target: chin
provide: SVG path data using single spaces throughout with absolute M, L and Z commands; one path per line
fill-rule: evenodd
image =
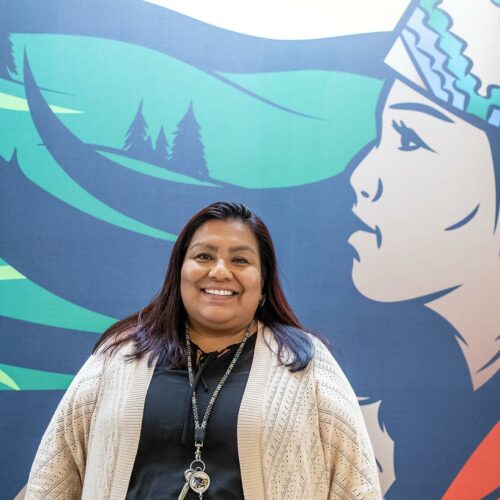
M 208 325 L 224 327 L 231 324 L 235 320 L 232 318 L 225 317 L 223 316 L 213 315 L 208 318 L 204 318 L 203 322 Z

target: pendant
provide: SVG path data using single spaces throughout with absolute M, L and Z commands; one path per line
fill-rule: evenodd
M 208 474 L 202 470 L 194 470 L 191 474 L 189 480 L 189 485 L 192 491 L 200 495 L 200 496 L 209 488 L 210 482 L 210 478 Z
M 188 469 L 185 473 L 186 485 L 189 484 L 189 488 L 195 493 L 199 495 L 200 500 L 202 500 L 204 492 L 209 488 L 210 482 L 210 477 L 205 471 L 205 464 L 201 457 L 201 450 L 203 446 L 204 430 L 203 428 L 197 428 L 201 441 L 196 441 L 195 444 L 196 451 L 195 452 L 195 458 Z

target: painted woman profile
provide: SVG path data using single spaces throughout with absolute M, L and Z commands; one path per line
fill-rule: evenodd
M 348 241 L 357 252 L 351 275 L 358 292 L 372 300 L 382 302 L 396 302 L 418 299 L 454 327 L 456 341 L 463 356 L 462 363 L 469 375 L 469 386 L 463 394 L 464 405 L 469 405 L 468 422 L 443 422 L 436 418 L 432 426 L 455 426 L 456 440 L 467 439 L 467 426 L 479 428 L 473 448 L 494 428 L 499 418 L 500 256 L 500 1 L 421 0 L 407 18 L 396 41 L 385 60 L 393 75 L 386 84 L 378 108 L 378 136 L 373 148 L 351 174 L 351 184 L 357 197 L 352 212 L 367 225 L 366 230 L 353 233 Z M 448 381 L 436 380 L 432 384 L 454 383 L 452 366 Z M 391 422 L 387 421 L 387 431 L 391 435 Z M 415 419 L 419 418 L 416 402 Z

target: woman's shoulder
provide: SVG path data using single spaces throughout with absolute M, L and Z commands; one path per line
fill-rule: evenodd
M 95 347 L 92 355 L 101 360 L 102 362 L 107 363 L 114 361 L 120 360 L 134 353 L 135 343 L 133 339 L 134 330 L 129 328 L 105 339 L 104 342 L 98 342 Z
M 318 384 L 328 387 L 332 387 L 337 391 L 347 392 L 351 395 L 353 392 L 351 385 L 348 380 L 341 367 L 333 355 L 331 347 L 328 341 L 323 337 L 295 327 L 286 327 L 291 334 L 296 336 L 300 336 L 303 341 L 309 343 L 311 347 L 311 358 L 307 368 L 312 371 Z
M 279 329 L 281 332 L 285 331 L 290 337 L 300 341 L 300 342 L 306 346 L 310 346 L 313 357 L 318 356 L 322 359 L 333 359 L 329 344 L 326 338 L 316 333 L 312 333 L 306 330 L 296 327 L 287 325 L 283 325 L 279 325 L 269 326 L 265 326 L 265 331 L 267 331 L 270 338 L 274 337 L 275 331 Z
M 314 336 L 310 336 L 314 347 L 314 354 L 311 362 L 318 377 L 326 382 L 333 380 L 336 385 L 347 385 L 350 390 L 352 390 L 350 385 L 340 365 L 337 361 L 332 353 L 330 346 L 326 344 L 320 339 Z
M 360 413 L 359 404 L 353 388 L 341 367 L 330 350 L 320 339 L 313 337 L 312 341 L 314 345 L 315 352 L 311 361 L 311 367 L 315 381 L 318 399 L 323 402 L 323 406 L 333 413 L 338 414 L 343 414 L 349 421 L 352 417 L 359 421 Z
M 98 391 L 102 381 L 108 377 L 112 377 L 114 372 L 121 367 L 128 365 L 127 360 L 127 356 L 133 352 L 133 345 L 128 342 L 118 346 L 114 349 L 106 350 L 99 348 L 88 357 L 76 374 L 68 390 L 69 393 L 78 394 L 89 392 L 92 393 Z
M 318 402 L 319 411 L 324 411 L 331 415 L 343 415 L 344 420 L 348 421 L 352 419 L 358 420 L 360 416 L 359 405 L 353 389 L 341 367 L 333 355 L 328 344 L 318 336 L 301 329 L 286 326 L 288 333 L 296 336 L 309 343 L 312 348 L 310 361 L 303 369 L 296 371 L 290 370 L 286 364 L 277 363 L 276 370 L 280 371 L 281 376 L 291 377 L 308 384 L 312 383 L 309 387 L 314 388 L 315 396 Z M 267 329 L 267 337 L 273 337 L 272 329 Z M 270 345 L 272 351 L 275 346 L 272 341 Z
M 85 361 L 75 376 L 72 385 L 75 390 L 87 386 L 99 381 L 104 375 L 107 368 L 115 363 L 121 363 L 128 351 L 125 346 L 120 346 L 112 351 L 104 351 L 100 349 L 90 355 Z

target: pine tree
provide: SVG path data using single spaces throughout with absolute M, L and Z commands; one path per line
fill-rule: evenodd
M 148 136 L 146 140 L 144 155 L 142 159 L 148 162 L 153 162 L 153 157 L 154 153 L 153 148 L 152 141 L 150 136 Z
M 156 141 L 155 148 L 153 154 L 154 163 L 160 166 L 167 167 L 169 162 L 169 147 L 167 139 L 164 132 L 164 127 L 162 126 L 160 130 Z
M 153 156 L 153 150 L 150 137 L 147 132 L 149 129 L 142 112 L 143 102 L 141 99 L 138 109 L 132 122 L 127 132 L 123 149 L 134 158 L 150 162 Z
M 190 176 L 200 178 L 207 178 L 209 175 L 204 153 L 204 147 L 201 139 L 200 130 L 200 126 L 195 117 L 192 102 L 191 102 L 187 111 L 183 118 L 178 122 L 172 149 L 172 156 L 169 164 L 169 168 Z
M 10 39 L 9 33 L 4 31 L 0 27 L 0 78 L 12 79 L 12 75 L 16 74 L 17 70 L 13 54 L 13 45 Z

